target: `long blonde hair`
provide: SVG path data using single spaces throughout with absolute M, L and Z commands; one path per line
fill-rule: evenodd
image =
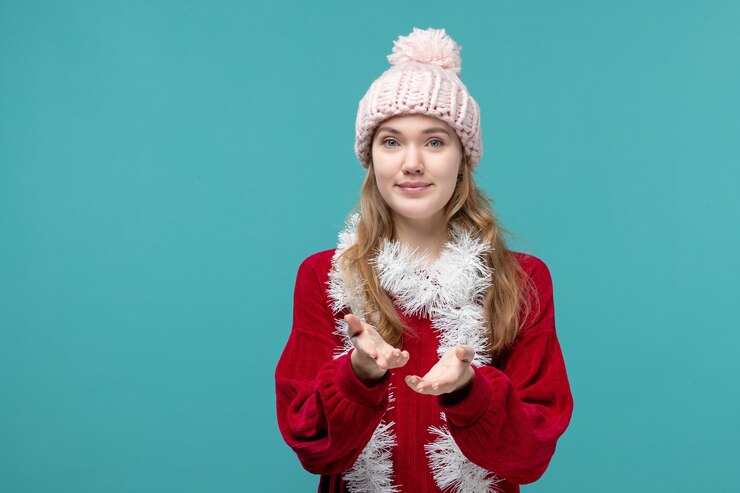
M 452 222 L 461 224 L 470 231 L 475 231 L 479 238 L 492 246 L 485 258 L 487 266 L 493 269 L 492 283 L 486 294 L 484 303 L 488 333 L 487 348 L 494 362 L 513 344 L 519 332 L 521 322 L 527 319 L 531 311 L 530 293 L 536 292 L 531 281 L 520 265 L 513 252 L 507 248 L 504 236 L 510 234 L 496 220 L 489 197 L 477 187 L 467 160 L 464 155 L 456 187 L 451 198 L 445 206 L 445 227 L 449 229 Z M 374 315 L 372 322 L 383 338 L 390 344 L 400 348 L 405 334 L 413 335 L 413 331 L 402 321 L 389 296 L 380 285 L 375 270 L 370 261 L 376 254 L 383 241 L 394 237 L 394 226 L 390 209 L 379 192 L 371 162 L 362 186 L 360 202 L 360 217 L 356 230 L 356 242 L 344 251 L 340 258 L 352 269 L 356 269 L 366 282 L 365 287 L 366 312 Z

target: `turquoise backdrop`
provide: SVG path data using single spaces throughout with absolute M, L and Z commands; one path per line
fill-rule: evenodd
M 363 172 L 353 152 L 356 105 L 373 80 L 385 69 L 393 40 L 417 27 L 443 27 L 462 47 L 462 77 L 482 109 L 484 155 L 476 175 L 505 226 L 518 235 L 509 246 L 543 258 L 553 273 L 557 327 L 574 395 L 575 411 L 547 473 L 526 492 L 735 492 L 740 481 L 740 383 L 738 303 L 740 299 L 740 3 L 733 1 L 400 1 L 394 2 L 106 1 L 1 1 L 0 6 L 0 492 L 11 493 L 316 491 L 317 478 L 304 471 L 276 428 L 273 370 L 291 328 L 293 287 L 298 264 L 309 254 L 332 247 L 346 215 L 357 200 Z

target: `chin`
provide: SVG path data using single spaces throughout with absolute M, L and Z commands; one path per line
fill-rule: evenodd
M 440 211 L 428 212 L 430 211 L 407 211 L 395 210 L 397 215 L 409 220 L 426 220 L 434 218 Z

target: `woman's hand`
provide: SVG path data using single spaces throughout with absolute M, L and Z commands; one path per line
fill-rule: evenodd
M 344 316 L 344 320 L 348 323 L 348 334 L 355 349 L 351 355 L 351 365 L 358 378 L 366 384 L 371 384 L 381 379 L 388 369 L 401 367 L 405 365 L 409 359 L 409 353 L 389 345 L 372 326 L 361 322 L 358 317 L 351 313 Z
M 424 377 L 410 375 L 405 378 L 406 383 L 415 391 L 423 394 L 436 395 L 447 394 L 462 389 L 471 384 L 474 376 L 474 369 L 470 366 L 475 354 L 473 347 L 466 345 L 460 345 L 449 349 L 429 371 Z

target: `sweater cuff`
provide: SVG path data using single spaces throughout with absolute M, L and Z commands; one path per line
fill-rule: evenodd
M 377 407 L 382 404 L 390 386 L 390 372 L 387 371 L 384 375 L 378 382 L 371 386 L 365 385 L 356 375 L 351 365 L 351 351 L 341 357 L 337 368 L 336 379 L 337 386 L 344 397 L 356 403 L 369 407 Z
M 472 386 L 468 394 L 460 401 L 453 403 L 446 401 L 443 395 L 437 397 L 437 402 L 440 410 L 445 413 L 448 420 L 454 425 L 458 427 L 466 427 L 475 423 L 487 410 L 493 396 L 493 386 L 484 373 L 480 371 L 477 367 L 472 366 L 475 372 L 473 379 Z

